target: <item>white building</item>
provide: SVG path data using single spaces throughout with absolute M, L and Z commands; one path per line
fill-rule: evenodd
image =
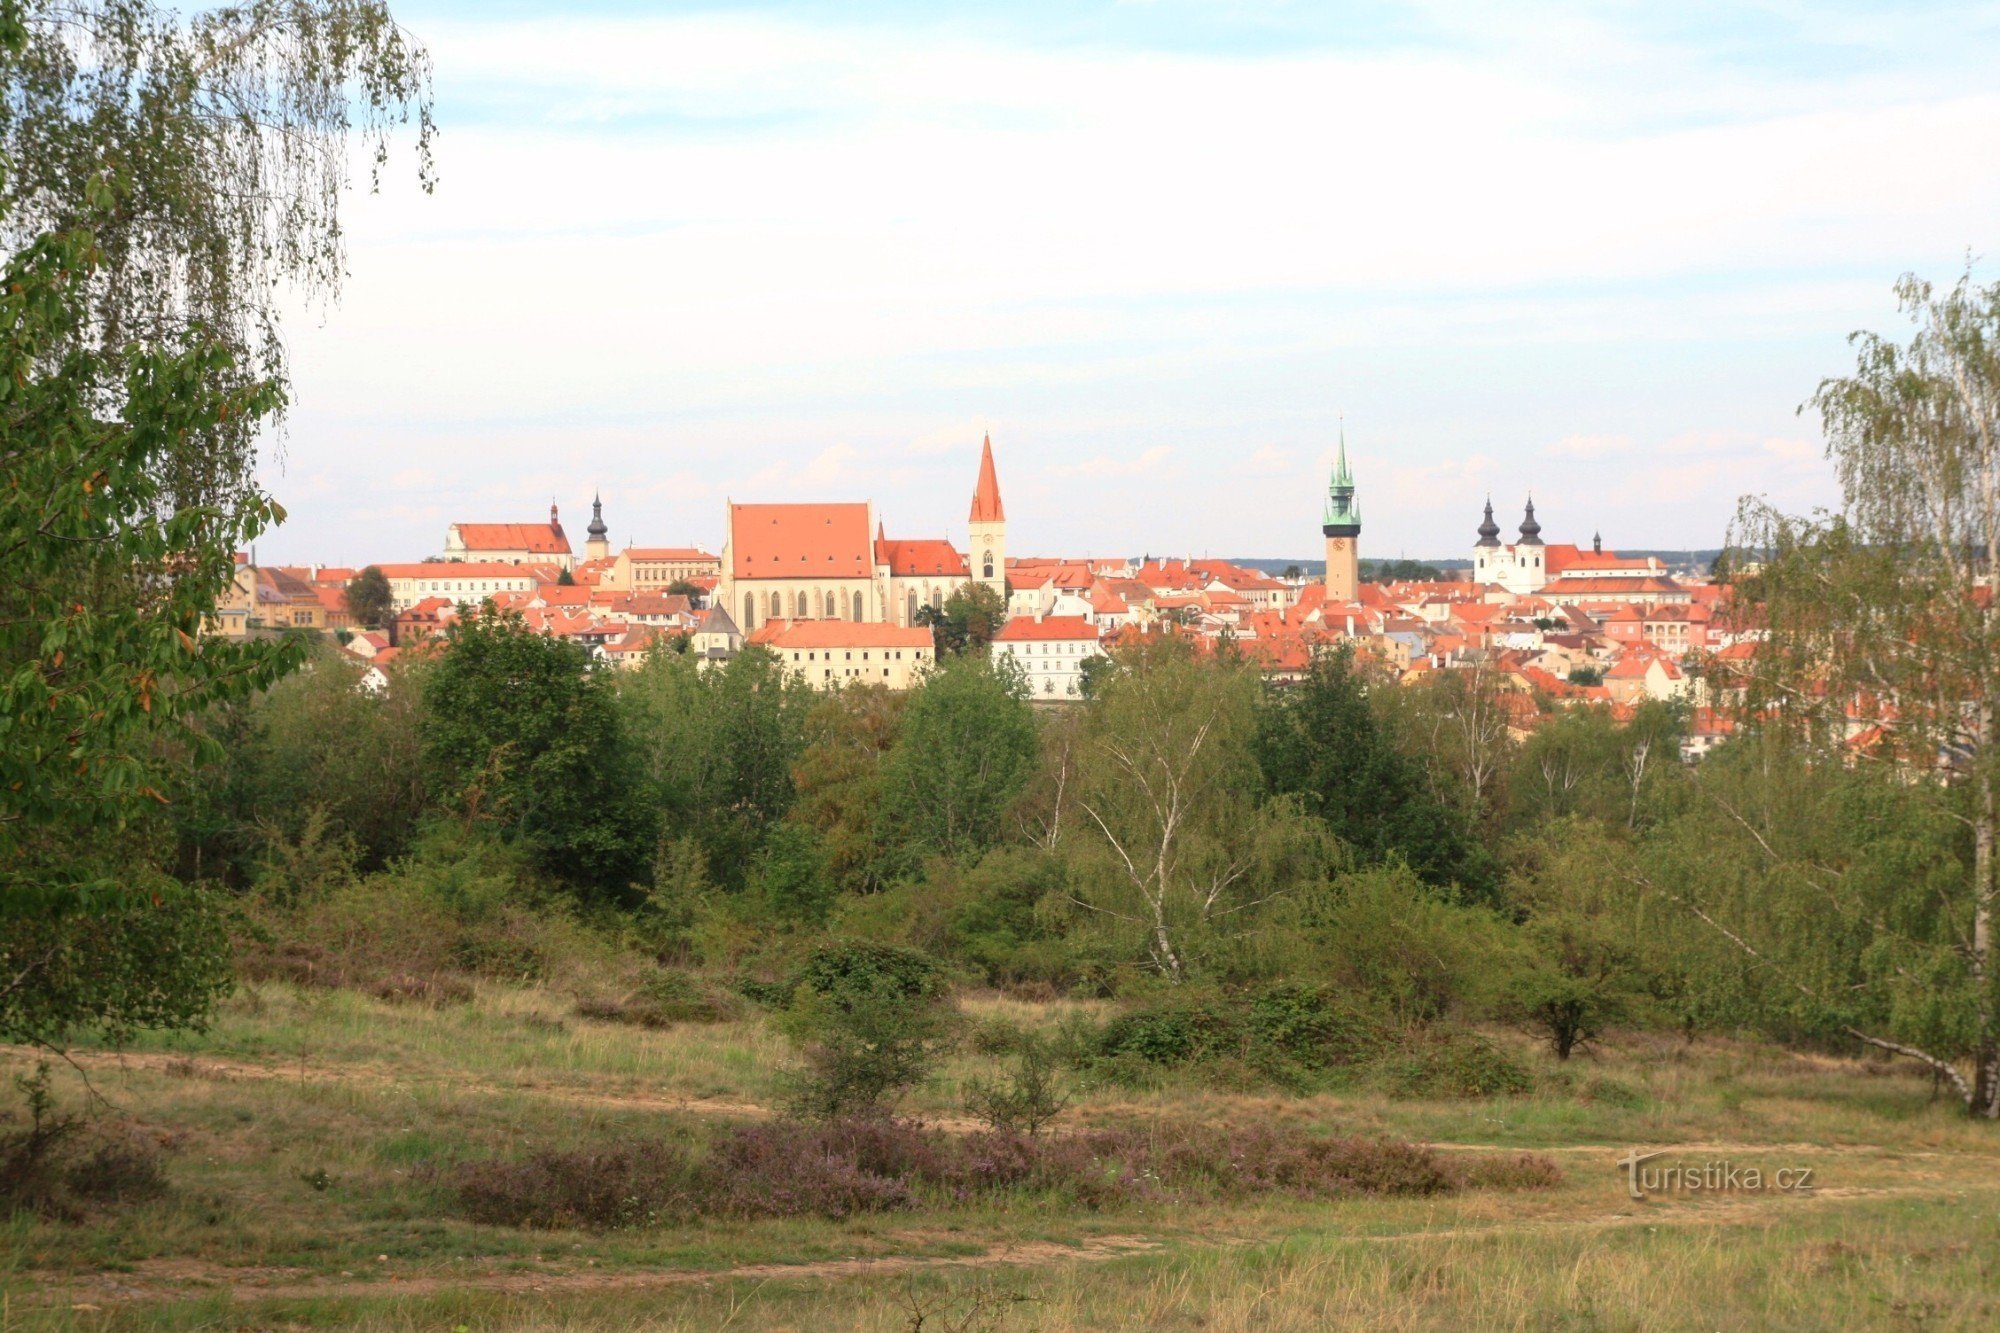
M 1035 700 L 1073 700 L 1081 697 L 1084 663 L 1092 657 L 1104 656 L 1097 628 L 1081 615 L 1010 619 L 994 638 L 989 649 L 996 666 L 1008 660 L 1021 670 Z
M 434 561 L 411 564 L 391 564 L 378 566 L 390 585 L 393 608 L 398 613 L 430 597 L 442 597 L 454 604 L 479 604 L 497 594 L 507 592 L 532 593 L 539 583 L 534 569 L 511 563 Z

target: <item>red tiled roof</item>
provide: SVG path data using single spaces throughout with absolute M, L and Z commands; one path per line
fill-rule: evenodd
M 1591 594 L 1614 595 L 1640 593 L 1681 593 L 1685 591 L 1678 582 L 1667 576 L 1619 577 L 1566 576 L 1554 580 L 1540 590 L 1543 596 L 1556 595 Z
M 953 577 L 969 577 L 969 569 L 964 556 L 953 547 L 949 541 L 938 539 L 909 539 L 893 540 L 878 538 L 876 545 L 876 561 L 887 566 L 892 576 L 903 577 L 930 575 Z
M 571 546 L 560 524 L 553 523 L 461 523 L 453 525 L 464 548 L 470 551 L 493 550 L 521 550 L 534 554 L 570 554 Z
M 747 642 L 778 648 L 930 648 L 934 641 L 931 630 L 921 627 L 906 628 L 887 624 L 836 620 L 791 620 L 782 618 L 768 621 L 749 636 Z
M 730 508 L 730 550 L 735 578 L 866 578 L 872 575 L 870 535 L 867 531 L 868 505 L 860 503 L 827 504 L 733 504 Z
M 1098 629 L 1081 616 L 1049 616 L 1038 621 L 1029 617 L 1018 617 L 1008 620 L 993 637 L 993 642 L 1015 642 L 1084 640 L 1097 641 Z

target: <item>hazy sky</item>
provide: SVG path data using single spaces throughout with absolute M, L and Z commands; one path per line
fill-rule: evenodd
M 1888 289 L 1906 269 L 1948 280 L 2000 235 L 2000 4 L 1648 4 L 1010 3 L 649 4 L 396 0 L 396 12 L 436 59 L 441 185 L 426 199 L 403 172 L 349 207 L 351 276 L 340 306 L 292 322 L 296 404 L 268 481 L 293 515 L 259 556 L 348 563 L 435 554 L 447 522 L 533 519 L 555 498 L 579 548 L 591 490 L 602 487 L 614 543 L 720 545 L 724 500 L 874 499 L 892 535 L 962 537 L 981 433 L 993 433 L 1015 554 L 1311 555 L 1340 413 L 1361 492 L 1364 555 L 1450 556 L 1469 544 L 1488 488 L 1509 530 L 1531 486 L 1548 538 L 1630 546 L 1713 545 L 1745 490 L 1803 508 L 1835 498 L 1813 418 L 1795 413 L 1820 376 L 1845 370 L 1852 328 L 1901 329 Z

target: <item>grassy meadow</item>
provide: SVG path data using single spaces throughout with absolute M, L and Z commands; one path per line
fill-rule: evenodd
M 583 1018 L 563 993 L 482 983 L 474 1002 L 431 1006 L 267 981 L 236 992 L 208 1034 L 149 1039 L 121 1052 L 83 1050 L 51 1076 L 65 1104 L 82 1104 L 88 1079 L 97 1130 L 142 1135 L 163 1149 L 168 1188 L 157 1197 L 64 1220 L 15 1215 L 0 1246 L 5 1328 L 567 1328 L 1161 1329 L 1427 1328 L 1991 1327 L 2000 1317 L 2000 1143 L 1903 1066 L 1805 1055 L 1754 1044 L 1637 1034 L 1611 1037 L 1564 1068 L 1522 1036 L 1488 1033 L 1539 1076 L 1534 1094 L 1435 1102 L 1364 1092 L 1291 1096 L 1169 1076 L 1148 1089 L 1082 1084 L 1053 1134 L 1105 1127 L 1252 1125 L 1431 1144 L 1448 1160 L 1543 1154 L 1562 1168 L 1554 1187 L 1339 1199 L 1158 1197 L 1091 1207 L 1032 1191 L 901 1213 L 699 1221 L 592 1231 L 477 1225 L 458 1215 L 438 1165 L 543 1147 L 686 1138 L 719 1125 L 769 1117 L 787 1047 L 761 1018 L 650 1029 Z M 1676 1150 L 1664 1161 L 1813 1170 L 1810 1192 L 1678 1192 L 1633 1201 L 1616 1160 L 1633 1147 Z M 981 1060 L 963 1049 L 901 1109 L 954 1133 L 969 1132 L 961 1092 Z M 1031 1003 L 973 996 L 961 1004 L 971 1020 L 1050 1026 L 1096 1002 Z M 27 1073 L 32 1053 L 12 1050 L 10 1072 Z

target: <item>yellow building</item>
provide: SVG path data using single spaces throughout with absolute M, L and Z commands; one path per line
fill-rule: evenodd
M 744 641 L 771 651 L 789 671 L 814 688 L 837 689 L 852 684 L 875 684 L 899 691 L 911 687 L 918 674 L 934 662 L 933 636 L 928 628 L 832 620 L 795 621 L 780 619 L 765 622 Z

